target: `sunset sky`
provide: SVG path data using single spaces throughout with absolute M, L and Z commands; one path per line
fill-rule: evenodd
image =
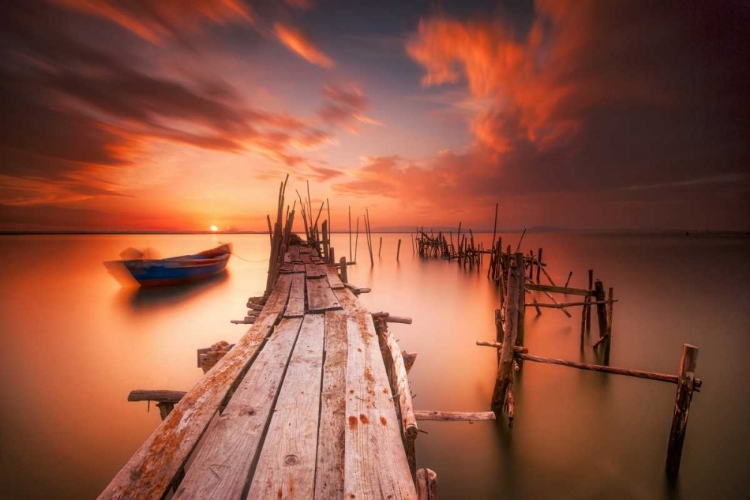
M 266 214 L 274 210 L 279 182 L 290 173 L 288 202 L 310 181 L 314 206 L 329 197 L 334 229 L 344 229 L 348 206 L 355 216 L 369 209 L 375 229 L 422 225 L 491 228 L 497 201 L 501 229 L 546 226 L 580 229 L 637 229 L 750 230 L 750 3 L 745 0 L 673 1 L 630 0 L 506 1 L 150 0 L 5 0 L 0 8 L 0 230 L 207 230 L 211 227 L 264 230 Z

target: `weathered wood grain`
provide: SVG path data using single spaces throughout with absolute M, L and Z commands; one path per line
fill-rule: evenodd
M 341 309 L 341 305 L 333 291 L 330 287 L 326 279 L 306 279 L 308 310 L 310 312 L 321 312 L 328 310 Z
M 271 416 L 274 404 L 302 322 L 302 318 L 288 318 L 281 321 L 243 379 L 217 423 L 204 438 L 201 447 L 176 493 L 174 499 L 240 498 L 246 485 L 252 464 L 259 454 L 264 430 Z
M 100 499 L 114 499 L 161 498 L 176 475 L 187 459 L 232 386 L 253 359 L 264 340 L 283 311 L 288 298 L 290 283 L 290 275 L 282 275 L 277 281 L 264 309 L 256 322 L 232 349 L 185 395 L 170 414 L 141 446 L 100 495 Z
M 347 317 L 348 351 L 346 385 L 345 477 L 344 481 L 346 498 L 369 499 L 395 498 L 404 499 L 416 499 L 416 492 L 402 443 L 396 414 L 371 315 L 363 313 L 355 313 Z
M 305 274 L 308 279 L 313 278 L 322 278 L 326 276 L 326 266 L 319 264 L 312 263 L 310 264 L 305 264 Z
M 294 317 L 300 317 L 304 316 L 305 308 L 305 278 L 303 274 L 293 274 L 292 278 L 289 298 L 284 315 L 285 318 Z
M 292 245 L 289 249 L 290 259 L 291 262 L 296 263 L 301 261 L 300 258 L 300 246 L 296 245 Z
M 249 491 L 248 499 L 290 498 L 311 499 L 314 493 L 317 442 L 324 341 L 324 316 L 307 314 L 304 318 L 279 396 Z
M 325 352 L 321 398 L 321 410 L 318 440 L 315 499 L 344 498 L 344 472 L 345 416 L 346 404 L 345 399 L 347 352 L 347 329 L 346 314 L 342 311 L 326 311 L 325 316 Z
M 428 420 L 431 421 L 440 421 L 459 422 L 466 421 L 470 422 L 477 421 L 481 421 L 496 420 L 496 416 L 494 412 L 461 412 L 439 411 L 433 411 L 415 410 L 414 415 L 418 421 Z
M 335 267 L 330 267 L 326 266 L 326 272 L 329 283 L 332 289 L 340 289 L 345 287 L 345 286 L 338 274 Z
M 348 288 L 338 289 L 334 290 L 334 293 L 343 309 L 348 314 L 366 311 L 366 309 L 358 300 L 353 292 Z
M 305 271 L 305 264 L 299 263 L 295 263 L 293 268 L 293 272 L 296 273 L 304 273 Z
M 423 468 L 418 470 L 416 474 L 418 494 L 419 500 L 437 500 L 437 474 L 430 469 Z

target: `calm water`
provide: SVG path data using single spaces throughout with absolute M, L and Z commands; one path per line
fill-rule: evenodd
M 523 250 L 543 248 L 550 274 L 560 285 L 573 270 L 572 286 L 585 286 L 587 268 L 613 288 L 620 301 L 615 307 L 611 365 L 676 374 L 683 342 L 700 346 L 697 375 L 705 381 L 702 392 L 694 396 L 678 485 L 670 489 L 662 472 L 675 392 L 674 385 L 580 371 L 563 367 L 525 363 L 516 387 L 516 419 L 511 432 L 504 423 L 419 423 L 426 432 L 417 441 L 418 465 L 438 472 L 440 498 L 748 498 L 750 494 L 750 431 L 746 421 L 750 412 L 750 309 L 750 240 L 564 235 L 526 235 Z M 203 374 L 196 366 L 196 349 L 221 340 L 236 342 L 248 327 L 229 323 L 244 316 L 247 297 L 263 293 L 269 237 L 260 235 L 121 235 L 113 236 L 0 236 L 0 258 L 5 266 L 0 288 L 0 498 L 93 499 L 160 422 L 156 407 L 147 413 L 145 403 L 126 403 L 128 391 L 138 388 L 188 390 Z M 476 411 L 488 409 L 496 369 L 494 350 L 475 346 L 475 340 L 494 340 L 494 311 L 499 299 L 485 272 L 438 260 L 423 261 L 412 254 L 409 235 L 383 235 L 382 258 L 377 257 L 379 235 L 374 235 L 375 266 L 371 269 L 363 237 L 359 242 L 359 264 L 349 269 L 350 282 L 374 290 L 361 298 L 369 310 L 413 317 L 414 324 L 390 326 L 403 349 L 420 353 L 410 375 L 417 409 Z M 213 246 L 219 240 L 231 241 L 238 256 L 231 259 L 226 276 L 196 286 L 171 290 L 123 289 L 101 265 L 127 247 L 154 247 L 164 256 L 190 253 Z M 547 309 L 536 319 L 533 308 L 527 309 L 526 344 L 533 354 L 596 362 L 590 347 L 579 351 L 580 312 L 569 319 L 559 311 Z M 348 236 L 333 235 L 338 257 L 348 253 Z M 395 259 L 397 239 L 403 238 L 400 262 Z M 519 235 L 504 235 L 504 242 L 516 245 Z M 586 341 L 590 346 L 597 336 L 595 329 Z

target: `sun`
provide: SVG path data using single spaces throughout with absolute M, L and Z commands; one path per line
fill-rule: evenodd
M 210 228 L 210 229 L 212 232 L 216 232 L 218 231 L 218 227 L 216 225 L 212 225 Z

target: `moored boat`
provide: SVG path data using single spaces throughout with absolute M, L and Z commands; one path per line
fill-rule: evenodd
M 178 285 L 202 280 L 221 272 L 224 270 L 231 254 L 231 244 L 223 244 L 215 248 L 191 255 L 185 255 L 161 259 L 132 259 L 120 261 L 132 276 L 141 286 L 155 286 Z

